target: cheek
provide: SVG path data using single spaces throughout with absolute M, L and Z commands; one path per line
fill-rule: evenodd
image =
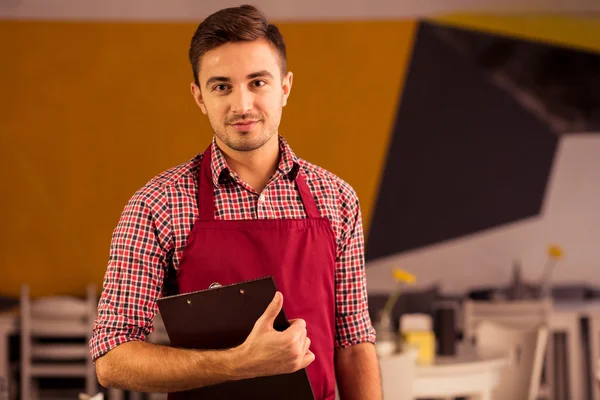
M 219 102 L 211 102 L 213 103 L 209 103 L 205 104 L 206 110 L 207 110 L 207 114 L 211 120 L 216 121 L 223 121 L 226 115 L 226 107 L 222 104 L 217 103 Z
M 257 102 L 257 107 L 259 111 L 266 115 L 271 116 L 275 116 L 279 114 L 281 110 L 282 104 L 282 98 L 275 96 L 269 96 L 268 98 L 264 98 Z

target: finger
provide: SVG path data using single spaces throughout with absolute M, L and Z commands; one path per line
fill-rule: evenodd
M 275 296 L 262 315 L 258 321 L 262 326 L 273 329 L 274 322 L 277 316 L 280 312 L 282 308 L 283 302 L 283 297 L 280 292 L 276 292 Z
M 302 320 L 297 321 L 286 330 L 285 333 L 291 340 L 295 340 L 302 346 L 307 335 L 306 323 Z
M 310 338 L 306 337 L 302 350 L 302 354 L 305 355 L 309 350 L 311 342 Z
M 315 359 L 316 358 L 314 353 L 313 352 L 309 350 L 305 355 L 302 361 L 300 369 L 305 368 L 312 363 Z
M 298 318 L 297 319 L 293 319 L 289 321 L 290 323 L 290 328 L 293 327 L 293 329 L 303 330 L 306 329 L 306 322 L 304 319 Z

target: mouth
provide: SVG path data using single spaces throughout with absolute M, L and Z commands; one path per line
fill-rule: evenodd
M 232 127 L 238 131 L 243 132 L 245 132 L 253 130 L 258 123 L 260 121 L 241 121 L 234 124 L 231 124 Z

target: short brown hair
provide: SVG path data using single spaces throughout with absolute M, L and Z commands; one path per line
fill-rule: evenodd
M 196 84 L 199 85 L 199 66 L 201 57 L 207 52 L 229 42 L 236 42 L 253 41 L 259 39 L 267 39 L 275 48 L 279 55 L 281 72 L 283 75 L 286 71 L 286 46 L 282 35 L 277 26 L 269 23 L 264 14 L 255 7 L 250 5 L 244 5 L 237 7 L 225 8 L 210 15 L 199 25 L 191 41 L 189 56 Z

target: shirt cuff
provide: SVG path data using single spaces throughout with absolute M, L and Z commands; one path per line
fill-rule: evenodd
M 360 343 L 369 342 L 374 344 L 376 340 L 376 332 L 372 325 L 368 311 L 368 309 L 356 314 L 341 316 L 336 318 L 336 332 L 335 348 L 346 348 Z
M 146 335 L 141 328 L 136 328 L 128 330 L 119 330 L 112 328 L 100 328 L 95 330 L 89 342 L 90 352 L 92 359 L 94 362 L 109 351 L 121 344 L 131 341 L 145 341 Z

